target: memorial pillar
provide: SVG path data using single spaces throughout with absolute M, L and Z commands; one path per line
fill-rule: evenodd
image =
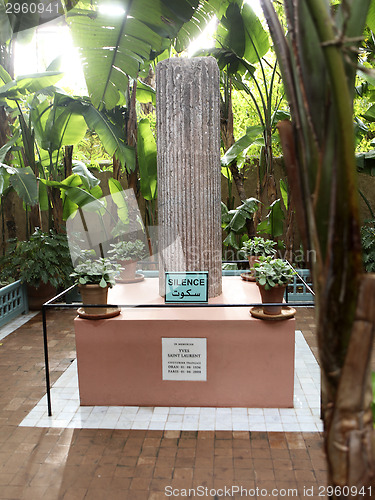
M 159 284 L 161 296 L 165 291 L 164 272 L 209 271 L 209 297 L 219 296 L 222 291 L 222 244 L 221 221 L 221 179 L 220 156 L 220 104 L 219 71 L 216 61 L 213 57 L 191 58 L 172 58 L 159 63 L 156 70 L 158 191 L 159 245 Z

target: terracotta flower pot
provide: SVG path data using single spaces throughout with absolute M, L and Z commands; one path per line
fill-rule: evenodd
M 283 301 L 284 293 L 287 285 L 280 286 L 278 285 L 268 290 L 264 289 L 266 288 L 258 283 L 257 283 L 261 295 L 262 303 L 282 303 Z M 270 315 L 277 315 L 281 313 L 282 307 L 281 305 L 279 306 L 263 306 L 263 313 Z
M 37 288 L 27 284 L 28 306 L 30 310 L 41 310 L 43 304 L 52 298 L 57 295 L 57 291 L 55 287 L 52 286 L 49 282 L 45 283 L 41 282 Z
M 120 272 L 118 279 L 120 281 L 130 281 L 135 279 L 136 277 L 136 270 L 137 262 L 139 261 L 133 260 L 121 260 L 119 262 L 124 269 Z
M 83 304 L 107 304 L 108 292 L 108 286 L 105 288 L 100 287 L 98 284 L 88 284 L 84 285 L 80 284 L 78 286 L 82 299 Z M 100 307 L 96 308 L 88 308 L 84 310 L 86 314 L 97 314 L 99 315 L 107 313 L 107 308 Z
M 250 269 L 250 273 L 252 277 L 255 277 L 254 269 L 251 269 L 254 267 L 254 263 L 257 262 L 258 262 L 258 256 L 251 255 L 249 256 L 248 257 Z

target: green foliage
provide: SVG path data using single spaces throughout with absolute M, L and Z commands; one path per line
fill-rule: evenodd
M 119 181 L 109 177 L 108 184 L 111 196 L 113 200 L 117 207 L 118 212 L 118 216 L 122 224 L 126 225 L 130 223 L 128 207 L 124 190 Z
M 144 0 L 129 3 L 125 6 L 123 14 L 115 16 L 109 16 L 100 10 L 98 4 L 87 1 L 82 1 L 77 8 L 72 9 L 67 16 L 67 20 L 70 26 L 75 44 L 79 47 L 89 94 L 95 108 L 101 109 L 104 107 L 108 109 L 124 105 L 127 99 L 129 78 L 136 79 L 142 65 L 164 51 L 170 44 L 184 24 L 190 20 L 198 7 L 206 3 L 202 0 L 172 2 L 168 0 Z M 195 27 L 191 24 L 190 31 L 184 31 L 185 40 L 180 39 L 181 49 L 189 38 L 204 27 Z M 210 8 L 200 12 L 202 21 L 211 18 Z
M 257 234 L 262 234 L 264 233 L 269 235 L 273 238 L 283 235 L 285 215 L 282 209 L 281 204 L 281 200 L 279 199 L 273 202 L 269 208 L 270 211 L 266 217 L 266 219 L 260 223 L 257 227 Z
M 253 72 L 251 65 L 258 62 L 269 50 L 269 37 L 267 32 L 263 27 L 261 22 L 249 5 L 245 4 L 241 7 L 235 3 L 230 3 L 218 27 L 216 36 L 217 40 L 216 48 L 212 53 L 218 60 L 219 66 L 222 70 L 225 66 L 231 74 L 239 73 L 243 74 L 247 71 Z
M 112 162 L 112 157 L 105 150 L 101 141 L 96 133 L 90 130 L 87 130 L 85 136 L 75 147 L 73 153 L 73 158 L 87 163 L 92 167 L 99 168 L 98 165 L 101 161 L 108 161 Z M 101 167 L 104 169 L 106 167 Z
M 157 196 L 157 155 L 156 142 L 150 126 L 149 120 L 145 118 L 139 121 L 138 125 L 137 144 L 138 159 L 140 175 L 140 186 L 141 192 L 145 200 L 154 200 Z
M 73 278 L 80 284 L 84 285 L 87 284 L 98 284 L 103 288 L 115 286 L 115 278 L 119 273 L 122 268 L 118 263 L 109 258 L 98 258 L 100 259 L 82 261 L 74 267 L 74 271 L 69 275 Z
M 254 237 L 244 242 L 241 249 L 245 254 L 247 256 L 275 256 L 276 252 L 277 252 L 276 247 L 277 243 L 269 239 L 264 239 L 260 237 Z
M 114 244 L 109 245 L 113 248 L 107 252 L 113 255 L 119 260 L 130 260 L 137 261 L 143 259 L 146 255 L 145 246 L 143 242 L 139 239 L 134 241 L 121 241 Z
M 41 282 L 45 283 L 49 283 L 56 288 L 62 286 L 66 286 L 70 283 L 69 276 L 73 269 L 68 246 L 66 235 L 57 233 L 51 230 L 48 232 L 42 232 L 38 227 L 33 235 L 26 241 L 11 240 L 6 253 L 0 262 L 2 280 L 12 277 L 37 288 Z
M 255 141 L 257 139 L 262 136 L 263 128 L 260 126 L 252 126 L 247 128 L 245 135 L 238 140 L 229 148 L 225 154 L 221 159 L 221 164 L 224 168 L 237 159 L 239 155 L 245 154 L 248 149 Z
M 115 155 L 122 165 L 127 167 L 126 168 L 129 173 L 135 169 L 135 154 L 134 149 L 126 144 L 123 138 L 123 131 L 110 117 L 105 111 L 99 111 L 91 102 L 82 100 L 81 103 L 81 112 L 83 115 L 88 127 L 92 130 L 96 132 L 105 150 L 110 156 Z
M 98 185 L 100 181 L 93 176 L 85 166 L 85 168 L 90 175 L 85 176 L 82 166 L 77 167 L 80 174 L 74 173 L 75 167 L 73 167 L 73 174 L 69 176 L 61 182 L 43 179 L 39 179 L 41 183 L 49 187 L 61 189 L 61 194 L 63 209 L 63 220 L 67 220 L 72 214 L 76 212 L 78 208 L 91 203 L 95 203 L 92 206 L 103 208 L 103 207 L 99 200 L 102 195 L 102 191 L 99 185 Z
M 266 290 L 268 290 L 273 287 L 287 285 L 293 281 L 293 277 L 296 273 L 287 262 L 281 259 L 274 259 L 270 256 L 266 257 L 262 256 L 259 257 L 259 261 L 254 263 L 254 271 L 256 280 L 260 285 L 264 286 Z
M 231 246 L 237 250 L 239 250 L 242 243 L 242 238 L 246 231 L 246 224 L 247 220 L 252 220 L 254 215 L 258 209 L 259 201 L 252 197 L 246 200 L 239 206 L 236 209 L 228 211 L 228 209 L 222 201 L 221 206 L 221 211 L 222 227 L 228 234 L 222 243 L 226 246 Z M 238 241 L 241 240 L 241 243 Z
M 34 173 L 30 167 L 16 168 L 4 164 L 0 164 L 0 195 L 3 195 L 5 191 L 8 187 L 12 186 L 24 203 L 28 205 L 35 205 L 38 201 L 38 195 L 37 180 Z
M 59 72 L 52 72 L 38 73 L 22 76 L 14 80 L 9 80 L 5 84 L 5 71 L 3 67 L 2 70 L 1 79 L 4 83 L 4 84 L 0 86 L 0 100 L 19 100 L 22 96 L 40 91 L 46 88 L 54 85 L 63 77 L 63 73 Z
M 361 229 L 362 252 L 364 267 L 367 272 L 375 272 L 375 220 L 368 220 L 365 225 Z

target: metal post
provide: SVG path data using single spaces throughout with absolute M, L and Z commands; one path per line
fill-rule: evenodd
M 46 308 L 43 304 L 42 309 L 43 332 L 44 349 L 45 367 L 46 386 L 47 396 L 48 416 L 52 416 L 51 400 L 50 387 L 49 361 L 48 352 L 47 327 L 46 316 Z

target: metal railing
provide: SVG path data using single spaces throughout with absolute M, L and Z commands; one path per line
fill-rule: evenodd
M 238 308 L 246 307 L 249 308 L 254 307 L 265 306 L 286 305 L 294 307 L 310 307 L 314 306 L 314 302 L 310 301 L 303 302 L 299 301 L 295 302 L 289 302 L 287 296 L 285 302 L 281 303 L 244 303 L 240 304 L 236 303 L 222 304 L 193 303 L 175 304 L 166 303 L 154 304 L 91 304 L 56 302 L 74 289 L 78 285 L 73 285 L 60 293 L 42 305 L 42 311 L 43 337 L 45 366 L 45 375 L 47 399 L 48 416 L 52 416 L 51 392 L 50 383 L 49 361 L 48 342 L 47 319 L 47 309 L 74 309 L 83 305 L 85 309 L 98 307 L 109 308 L 114 308 L 129 309 L 133 308 L 144 309 L 157 308 L 155 309 L 165 308 L 169 309 L 174 308 Z M 302 277 L 301 280 L 305 283 Z M 311 289 L 313 295 L 314 293 Z

